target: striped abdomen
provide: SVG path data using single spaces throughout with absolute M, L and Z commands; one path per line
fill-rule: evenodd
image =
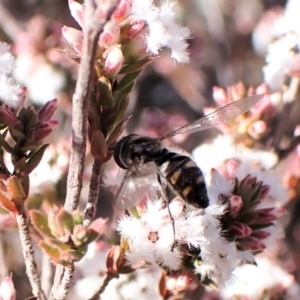
M 205 183 L 203 174 L 201 170 L 191 158 L 178 153 L 172 152 L 164 148 L 161 152 L 161 155 L 154 160 L 161 173 L 172 187 L 181 197 L 185 201 L 190 205 L 199 208 L 204 208 L 208 206 L 209 202 Z

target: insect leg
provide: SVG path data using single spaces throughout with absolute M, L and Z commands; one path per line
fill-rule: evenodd
M 171 220 L 173 231 L 173 243 L 171 249 L 172 252 L 173 250 L 176 242 L 175 237 L 175 222 L 170 210 L 169 203 L 165 188 L 161 180 L 161 176 L 159 172 L 157 174 L 157 179 L 159 184 L 161 188 L 161 192 L 162 196 L 164 199 L 167 206 L 168 212 Z

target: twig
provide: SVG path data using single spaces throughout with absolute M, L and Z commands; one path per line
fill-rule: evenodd
M 26 273 L 29 279 L 32 289 L 33 295 L 37 297 L 37 299 L 42 300 L 46 299 L 44 292 L 42 291 L 40 279 L 38 272 L 36 263 L 34 257 L 34 251 L 32 245 L 28 226 L 27 221 L 27 217 L 26 213 L 23 207 L 20 214 L 16 215 L 16 219 L 19 231 L 19 234 L 21 242 L 23 254 L 25 262 L 26 269 Z
M 70 166 L 67 181 L 67 193 L 64 207 L 67 211 L 71 212 L 77 209 L 82 185 L 82 180 L 86 147 L 87 121 L 88 107 L 91 81 L 97 46 L 99 36 L 105 24 L 112 14 L 119 1 L 102 1 L 100 5 L 95 8 L 95 4 L 93 0 L 85 0 L 85 23 L 82 53 L 77 82 L 73 98 L 72 117 L 72 148 L 70 162 Z M 58 294 L 63 290 L 67 293 L 73 277 L 74 268 L 70 269 L 63 269 L 61 266 L 56 269 L 55 280 L 62 278 L 61 284 L 58 288 L 56 281 L 52 289 L 50 299 L 61 299 Z
M 3 238 L 3 234 L 1 230 L 0 233 L 0 278 L 1 282 L 7 275 L 8 277 L 8 272 L 5 259 L 4 249 Z
M 101 176 L 102 163 L 96 160 L 95 160 L 93 165 L 90 183 L 88 199 L 85 210 L 84 225 L 85 226 L 87 227 L 95 217 L 96 209 L 99 193 L 100 182 Z
M 108 272 L 105 277 L 103 282 L 101 286 L 95 293 L 92 297 L 87 300 L 98 300 L 100 296 L 103 292 L 109 283 L 112 279 L 116 278 L 112 273 Z
M 49 295 L 51 288 L 52 284 L 52 280 L 53 272 L 52 265 L 50 257 L 46 254 L 43 254 L 42 258 L 41 277 L 41 285 L 43 290 L 46 295 Z
M 73 279 L 74 271 L 75 270 L 74 263 L 71 267 L 65 268 L 64 269 L 62 280 L 59 287 L 55 292 L 54 299 L 58 300 L 62 299 L 66 299 L 65 298 L 68 293 L 72 283 Z

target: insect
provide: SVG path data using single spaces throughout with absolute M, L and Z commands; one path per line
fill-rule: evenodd
M 167 134 L 160 138 L 145 137 L 133 134 L 123 137 L 116 145 L 114 149 L 114 157 L 115 161 L 120 168 L 127 170 L 123 179 L 116 197 L 117 201 L 117 206 L 125 208 L 128 203 L 121 196 L 127 180 L 136 174 L 144 166 L 150 163 L 155 163 L 157 174 L 157 178 L 159 182 L 166 181 L 171 188 L 188 204 L 197 208 L 206 208 L 209 204 L 208 196 L 203 174 L 201 170 L 189 156 L 171 151 L 163 146 L 162 141 L 167 138 L 172 137 L 179 134 L 200 131 L 219 125 L 238 116 L 246 112 L 264 97 L 261 95 L 254 95 L 231 103 L 189 124 L 179 128 Z

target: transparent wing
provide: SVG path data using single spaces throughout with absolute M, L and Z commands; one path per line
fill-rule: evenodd
M 115 197 L 115 203 L 118 208 L 122 210 L 130 208 L 136 205 L 147 196 L 150 197 L 152 192 L 158 188 L 157 173 L 156 167 L 154 163 L 138 164 L 133 161 L 128 170 L 126 170 L 123 178 Z
M 219 125 L 244 113 L 248 111 L 264 97 L 263 95 L 253 95 L 255 96 L 250 96 L 236 101 L 225 106 L 207 115 L 189 124 L 181 127 L 176 130 L 165 135 L 158 140 L 162 140 L 179 134 L 186 133 L 190 133 L 207 129 Z

